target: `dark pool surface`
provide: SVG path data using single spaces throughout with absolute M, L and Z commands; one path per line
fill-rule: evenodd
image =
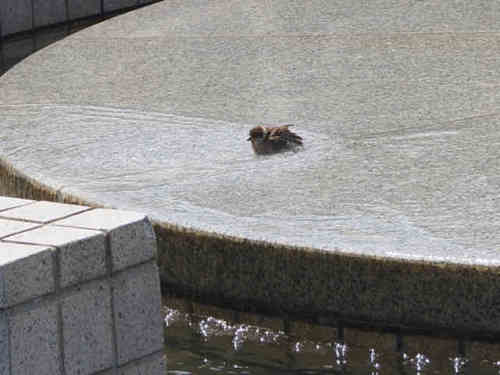
M 182 375 L 187 374 L 354 374 L 384 375 L 393 374 L 482 374 L 500 374 L 500 343 L 461 341 L 454 338 L 406 335 L 399 340 L 390 333 L 345 328 L 345 340 L 338 340 L 336 328 L 310 325 L 302 322 L 289 322 L 257 315 L 238 313 L 195 304 L 187 301 L 165 298 L 164 302 L 166 342 L 166 352 L 168 374 Z

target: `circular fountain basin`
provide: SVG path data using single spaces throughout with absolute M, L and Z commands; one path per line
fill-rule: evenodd
M 388 0 L 365 3 L 326 2 L 317 0 L 306 5 L 300 2 L 202 2 L 195 4 L 161 2 L 86 29 L 36 53 L 4 75 L 0 81 L 0 156 L 18 171 L 53 188 L 60 196 L 73 195 L 94 203 L 147 212 L 156 221 L 237 238 L 318 250 L 320 254 L 330 253 L 406 264 L 451 265 L 455 267 L 487 267 L 489 272 L 499 265 L 500 223 L 500 90 L 500 44 L 499 7 L 484 1 L 481 5 L 418 1 L 396 4 Z M 302 150 L 267 156 L 254 156 L 246 136 L 254 125 L 292 123 L 306 145 Z

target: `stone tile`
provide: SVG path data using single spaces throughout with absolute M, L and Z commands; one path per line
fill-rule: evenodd
M 125 211 L 108 209 L 94 209 L 56 222 L 55 224 L 59 225 L 102 230 L 109 231 L 110 236 L 113 271 L 119 270 L 132 265 L 147 261 L 155 257 L 156 251 L 156 240 L 152 226 L 148 218 L 143 214 Z
M 71 217 L 59 220 L 54 224 L 59 225 L 76 227 L 97 230 L 110 231 L 127 224 L 142 221 L 146 218 L 144 214 L 128 211 L 117 210 L 113 209 L 96 208 Z
M 9 220 L 5 219 L 0 219 L 0 238 L 15 234 L 34 228 L 36 228 L 40 224 L 26 222 Z
M 113 272 L 154 258 L 156 255 L 156 240 L 152 226 L 147 218 L 137 222 L 122 226 L 110 232 L 111 251 Z
M 0 375 L 10 375 L 9 360 L 9 352 L 8 331 L 8 321 L 7 312 L 0 310 Z
M 75 205 L 65 204 L 43 201 L 39 201 L 27 206 L 24 206 L 1 212 L 0 216 L 7 218 L 11 218 L 42 223 L 47 223 L 54 220 L 63 218 L 67 216 L 88 210 L 90 207 Z
M 110 286 L 108 281 L 90 282 L 62 300 L 63 337 L 65 356 L 65 369 L 67 375 L 89 374 L 113 367 L 113 349 L 112 326 L 111 299 Z
M 163 321 L 159 280 L 158 269 L 155 261 L 151 262 L 123 272 L 113 278 L 114 310 L 117 338 L 118 356 L 119 364 L 123 364 L 159 350 L 163 349 Z
M 54 266 L 54 249 L 46 246 L 39 246 L 4 242 L 0 242 L 0 308 L 8 307 L 45 294 L 55 291 Z
M 16 207 L 26 205 L 33 203 L 35 202 L 31 200 L 7 197 L 2 197 L 4 196 L 0 197 L 0 211 L 13 208 Z
M 68 4 L 69 8 L 69 19 L 73 20 L 89 16 L 94 15 L 100 14 L 101 8 L 100 9 L 101 0 L 69 0 Z
M 2 16 L 2 34 L 5 35 L 32 29 L 32 23 L 31 0 L 2 0 L 0 3 L 0 13 Z
M 31 231 L 7 237 L 7 241 L 30 243 L 41 245 L 49 245 L 58 247 L 59 251 L 60 273 L 61 288 L 72 284 L 100 276 L 106 274 L 106 242 L 105 235 L 101 232 L 83 229 L 63 227 L 48 225 L 43 227 L 35 229 Z
M 61 359 L 58 337 L 57 308 L 55 303 L 41 305 L 28 311 L 19 310 L 12 315 L 9 320 L 11 355 L 11 362 L 12 374 L 61 375 L 60 363 Z
M 166 359 L 164 353 L 160 352 L 152 355 L 144 359 L 123 367 L 118 370 L 118 375 L 162 375 L 166 374 Z
M 133 6 L 137 5 L 137 0 L 104 0 L 104 11 L 106 12 L 110 12 L 115 10 L 122 9 L 129 7 L 133 7 Z
M 66 9 L 65 0 L 53 0 L 49 1 L 45 0 L 33 0 L 35 22 L 34 23 L 35 27 L 39 27 L 49 25 L 65 22 L 66 20 Z

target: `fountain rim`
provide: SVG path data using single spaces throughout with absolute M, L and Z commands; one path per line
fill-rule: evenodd
M 409 308 L 393 317 L 397 309 L 385 309 L 379 302 L 384 299 L 384 291 L 392 294 L 383 280 L 384 274 L 396 273 L 392 280 L 407 284 L 394 285 L 394 290 L 406 290 L 405 300 L 424 298 L 420 306 L 425 305 L 433 311 L 438 308 L 444 293 L 408 293 L 421 281 L 436 292 L 443 282 L 445 292 L 458 280 L 465 289 L 474 288 L 476 284 L 494 286 L 499 279 L 500 267 L 471 264 L 455 263 L 399 258 L 391 258 L 285 245 L 259 240 L 254 240 L 199 230 L 157 220 L 152 220 L 159 248 L 158 260 L 163 288 L 169 292 L 195 300 L 241 311 L 253 311 L 274 316 L 278 315 L 292 317 L 330 326 L 347 326 L 370 327 L 390 331 L 435 333 L 437 331 L 447 335 L 495 339 L 500 338 L 500 331 L 496 328 L 494 316 L 468 328 L 465 316 L 486 307 L 471 306 L 465 311 L 443 311 L 434 316 L 420 317 L 411 314 Z M 102 202 L 96 202 L 79 195 L 54 188 L 50 183 L 32 178 L 3 158 L 0 158 L 0 183 L 6 194 L 14 197 L 118 209 Z M 333 269 L 342 274 L 346 289 L 339 294 L 347 295 L 355 307 L 346 313 L 339 309 L 339 302 L 328 305 L 336 291 L 325 293 L 313 287 L 328 281 Z M 278 275 L 262 271 L 252 266 L 252 261 L 265 268 L 267 258 L 270 268 L 277 265 L 287 267 Z M 363 299 L 370 298 L 370 293 L 360 296 L 356 294 L 356 282 L 372 289 L 374 300 L 364 304 Z M 309 297 L 305 303 L 300 293 L 322 294 L 317 303 L 312 303 Z M 290 287 L 267 289 L 261 285 L 272 284 L 284 285 L 283 281 L 296 283 Z M 301 276 L 307 275 L 306 288 L 296 279 L 298 268 Z M 183 260 L 178 260 L 179 252 L 184 252 L 182 245 L 190 243 Z M 223 275 L 217 275 L 222 265 L 228 266 Z M 465 301 L 456 301 L 459 307 L 472 296 L 465 296 Z M 191 261 L 192 269 L 180 269 Z M 411 276 L 411 271 L 415 271 L 423 280 Z M 242 280 L 239 272 L 247 274 L 247 280 Z M 172 246 L 177 237 L 181 239 L 179 245 Z M 226 279 L 220 289 L 217 284 L 222 279 Z M 235 291 L 228 290 L 227 285 L 234 285 Z M 313 267 L 323 264 L 319 271 Z M 378 305 L 373 311 L 367 307 Z M 366 276 L 365 280 L 358 279 L 360 275 Z M 193 279 L 198 271 L 199 280 Z M 406 304 L 399 301 L 398 308 Z M 204 259 L 200 261 L 200 255 L 205 255 Z M 461 315 L 463 319 L 457 318 L 456 314 Z M 181 276 L 189 272 L 189 277 Z M 227 275 L 233 275 L 232 281 Z
M 219 304 L 242 310 L 253 310 L 299 317 L 337 326 L 351 320 L 363 324 L 394 329 L 427 330 L 431 331 L 435 329 L 487 337 L 500 337 L 496 311 L 485 311 L 491 307 L 488 303 L 500 283 L 500 267 L 477 264 L 456 263 L 398 257 L 387 257 L 295 246 L 244 238 L 189 228 L 159 220 L 152 220 L 159 244 L 159 261 L 164 287 L 178 289 L 180 293 L 192 298 L 209 299 Z M 94 207 L 120 208 L 85 198 L 84 194 L 65 192 L 63 188 L 56 188 L 52 182 L 34 179 L 0 155 L 0 189 L 5 189 L 6 194 L 22 198 L 88 205 Z M 459 294 L 463 291 L 479 289 L 484 295 L 478 305 L 469 304 L 478 296 Z M 338 289 L 322 291 L 324 285 L 335 285 Z M 423 311 L 430 308 L 432 312 L 427 316 Z M 470 326 L 471 318 L 480 318 Z M 281 266 L 280 275 L 274 272 Z M 413 299 L 422 300 L 416 305 Z M 446 304 L 440 301 L 446 297 Z M 444 311 L 448 307 L 456 309 Z

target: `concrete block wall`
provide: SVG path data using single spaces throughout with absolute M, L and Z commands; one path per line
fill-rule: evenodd
M 153 375 L 166 373 L 163 346 L 163 325 L 159 277 L 156 261 L 156 243 L 151 223 L 143 214 L 107 209 L 96 209 L 84 206 L 0 197 L 0 375 L 83 375 L 87 374 L 114 375 L 144 374 Z
M 130 8 L 154 2 L 159 0 L 0 0 L 0 38 L 13 34 L 33 30 L 42 27 L 66 22 L 87 17 L 101 15 L 118 10 Z

